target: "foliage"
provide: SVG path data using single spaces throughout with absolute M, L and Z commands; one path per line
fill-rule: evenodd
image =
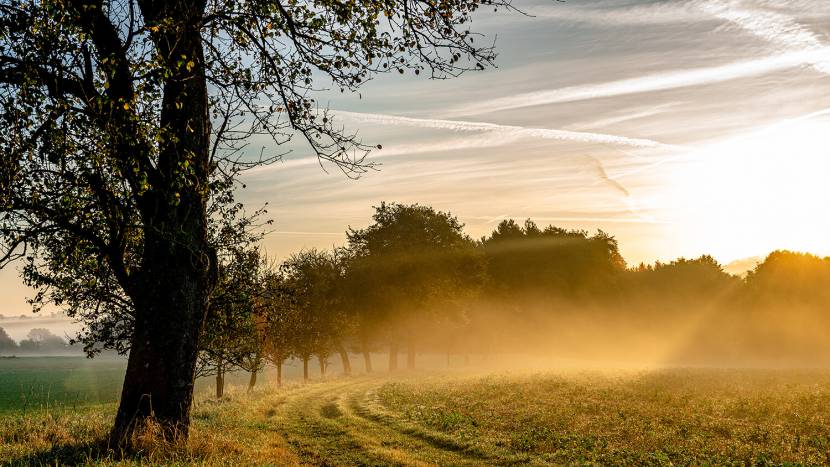
M 338 258 L 334 254 L 311 249 L 292 255 L 279 267 L 283 285 L 292 297 L 294 310 L 298 315 L 299 326 L 293 327 L 293 348 L 297 356 L 306 360 L 310 355 L 315 354 L 325 360 L 331 352 L 335 341 L 339 340 L 348 328 L 348 317 L 344 312 L 337 293 L 342 271 Z
M 259 325 L 263 295 L 262 273 L 263 259 L 258 249 L 236 249 L 229 254 L 225 264 L 220 265 L 219 280 L 210 305 L 206 322 L 200 342 L 200 355 L 196 375 L 201 376 L 220 374 L 237 368 L 252 371 L 261 370 L 261 363 L 254 357 L 262 352 L 263 335 Z
M 19 344 L 19 350 L 23 353 L 59 353 L 68 351 L 66 340 L 44 328 L 33 328 L 27 334 L 27 339 L 22 340 Z
M 608 293 L 625 269 L 625 263 L 620 254 L 616 240 L 601 230 L 591 237 L 586 231 L 564 229 L 551 226 L 541 229 L 529 218 L 522 227 L 510 218 L 501 222 L 490 236 L 482 239 L 481 244 L 489 266 L 490 286 L 495 294 L 514 296 L 521 294 L 542 294 L 581 298 Z
M 12 353 L 18 348 L 17 344 L 8 334 L 1 326 L 0 329 L 0 354 Z
M 378 316 L 378 311 L 370 311 L 371 316 L 360 320 L 361 324 L 382 324 L 404 327 L 391 330 L 394 339 L 407 328 L 416 330 L 430 324 L 455 319 L 463 312 L 462 302 L 475 291 L 483 276 L 482 264 L 471 239 L 463 233 L 463 225 L 449 213 L 437 211 L 428 206 L 383 203 L 374 209 L 373 224 L 361 230 L 350 229 L 347 233 L 352 267 L 363 282 L 365 304 L 360 309 L 365 310 L 378 310 L 386 315 Z
M 24 281 L 38 291 L 32 301 L 36 310 L 51 302 L 88 325 L 79 339 L 91 355 L 107 347 L 130 353 L 131 363 L 113 438 L 124 436 L 136 419 L 153 414 L 170 425 L 186 426 L 199 337 L 219 271 L 219 246 L 211 236 L 216 224 L 246 225 L 232 194 L 239 171 L 277 160 L 282 153 L 254 156 L 244 149 L 253 135 L 269 136 L 281 152 L 296 134 L 320 157 L 355 177 L 372 165 L 363 161 L 370 147 L 342 128 L 326 110 L 318 108 L 314 96 L 321 87 L 318 78 L 342 90 L 353 91 L 377 73 L 429 70 L 432 77 L 442 78 L 491 65 L 495 57 L 492 46 L 477 46 L 467 25 L 479 7 L 510 7 L 507 0 L 450 0 L 437 3 L 412 0 L 377 2 L 254 2 L 243 0 L 192 2 L 80 0 L 12 1 L 0 5 L 0 224 L 0 267 L 21 259 Z M 153 395 L 152 411 L 145 401 Z

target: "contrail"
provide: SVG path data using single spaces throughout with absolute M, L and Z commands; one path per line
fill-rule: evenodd
M 627 137 L 589 132 L 583 132 L 505 125 L 483 122 L 476 122 L 452 120 L 415 118 L 390 115 L 337 111 L 336 114 L 345 117 L 364 122 L 385 125 L 406 126 L 424 128 L 443 129 L 460 132 L 472 131 L 483 132 L 496 132 L 504 135 L 509 138 L 524 137 L 590 143 L 609 144 L 645 148 L 658 148 L 677 149 L 677 146 L 669 145 L 648 139 Z
M 734 62 L 719 66 L 658 73 L 639 77 L 608 82 L 559 88 L 518 94 L 457 107 L 449 111 L 448 116 L 467 116 L 538 105 L 572 102 L 590 99 L 611 97 L 717 83 L 766 74 L 770 72 L 821 62 L 826 59 L 830 51 L 827 47 L 819 49 L 793 51 L 757 59 Z

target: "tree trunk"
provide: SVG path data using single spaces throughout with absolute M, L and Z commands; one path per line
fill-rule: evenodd
M 303 359 L 303 376 L 304 382 L 308 382 L 309 378 L 309 367 L 308 363 L 309 363 L 310 356 L 304 356 Z
M 337 349 L 340 356 L 344 375 L 350 376 L 352 371 L 351 364 L 348 351 L 342 343 L 343 342 L 337 342 Z
M 254 361 L 252 366 L 253 370 L 251 372 L 249 380 L 248 389 L 248 393 L 253 392 L 255 385 L 257 381 L 257 374 L 260 368 L 264 368 L 263 361 L 263 356 L 259 352 L 255 352 Z
M 142 11 L 147 24 L 159 24 L 169 19 L 173 24 L 155 38 L 159 50 L 158 57 L 166 57 L 171 74 L 164 80 L 159 125 L 169 137 L 160 139 L 158 161 L 145 193 L 137 195 L 144 235 L 141 267 L 133 273 L 127 291 L 133 301 L 135 313 L 129 358 L 119 405 L 110 439 L 111 443 L 128 444 L 134 429 L 146 418 L 153 417 L 161 426 L 165 437 L 187 437 L 200 335 L 208 309 L 209 298 L 216 281 L 216 253 L 208 241 L 207 186 L 211 170 L 209 148 L 211 129 L 209 115 L 199 9 L 161 3 L 157 11 Z M 194 67 L 175 66 L 183 55 L 195 63 Z
M 372 372 L 372 362 L 371 355 L 367 341 L 361 341 L 361 350 L 363 354 L 364 359 L 365 371 L 368 374 Z
M 257 380 L 257 373 L 259 373 L 255 370 L 250 373 L 250 375 L 248 387 L 248 392 L 253 392 L 253 390 Z
M 398 370 L 398 346 L 397 342 L 390 343 L 389 360 L 389 370 L 390 372 Z
M 276 366 L 277 368 L 277 387 L 280 388 L 282 387 L 282 369 L 283 361 L 279 360 Z
M 224 372 L 221 367 L 217 370 L 216 379 L 216 398 L 220 400 L 223 396 L 224 386 Z
M 414 341 L 410 340 L 407 346 L 407 369 L 411 370 L 415 370 L 416 356 L 416 350 Z
M 320 370 L 321 378 L 325 378 L 326 374 L 327 363 L 327 359 L 323 356 L 322 355 L 318 355 L 318 359 Z

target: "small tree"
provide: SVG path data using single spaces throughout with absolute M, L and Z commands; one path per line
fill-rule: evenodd
M 303 324 L 300 310 L 296 303 L 292 291 L 278 272 L 269 270 L 265 275 L 262 313 L 264 325 L 264 340 L 263 355 L 266 360 L 276 367 L 277 373 L 277 386 L 282 387 L 282 373 L 284 362 L 295 354 L 295 341 Z
M 342 339 L 348 325 L 348 318 L 344 316 L 344 310 L 339 293 L 339 285 L 342 279 L 342 265 L 336 254 L 312 249 L 293 255 L 282 264 L 281 271 L 285 285 L 291 290 L 291 294 L 302 319 L 302 325 L 296 332 L 293 344 L 295 351 L 304 362 L 304 378 L 308 380 L 308 361 L 312 355 L 316 355 L 320 363 L 321 374 L 325 374 L 328 358 L 334 349 L 343 348 Z
M 199 359 L 197 369 L 197 376 L 216 375 L 216 398 L 222 398 L 226 373 L 234 368 L 255 372 L 261 369 L 261 361 L 255 357 L 261 354 L 262 343 L 258 327 L 256 309 L 261 293 L 260 273 L 261 257 L 258 250 L 254 248 L 233 250 L 224 264 L 220 264 L 220 275 L 201 340 Z

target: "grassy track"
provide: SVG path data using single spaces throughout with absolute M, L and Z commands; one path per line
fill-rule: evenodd
M 424 465 L 601 464 L 605 465 L 798 464 L 817 465 L 830 463 L 830 374 L 826 371 L 674 370 L 667 371 L 566 374 L 548 373 L 507 376 L 404 374 L 392 379 L 385 375 L 345 378 L 278 389 L 263 387 L 248 395 L 239 387 L 230 389 L 222 402 L 203 397 L 194 408 L 192 438 L 185 446 L 158 446 L 150 444 L 140 455 L 123 457 L 100 450 L 97 443 L 105 434 L 112 415 L 113 405 L 29 416 L 0 416 L 0 464 L 79 463 L 246 465 Z

